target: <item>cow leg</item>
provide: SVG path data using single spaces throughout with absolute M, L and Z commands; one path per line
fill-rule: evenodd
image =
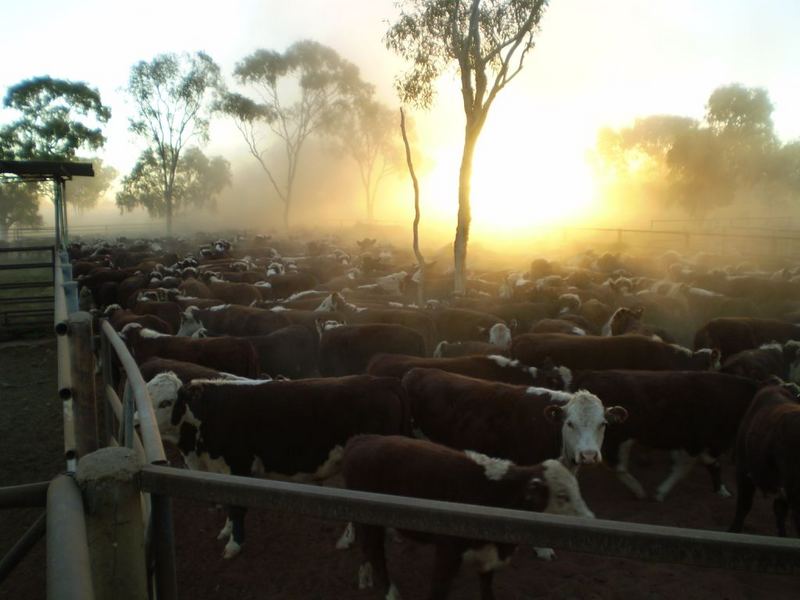
M 671 453 L 673 461 L 671 472 L 669 476 L 657 487 L 655 498 L 659 502 L 663 501 L 666 496 L 677 483 L 679 481 L 686 477 L 693 467 L 696 461 L 696 457 L 693 457 L 683 450 L 676 450 Z
M 787 534 L 786 529 L 786 521 L 789 509 L 788 503 L 785 497 L 781 493 L 773 500 L 773 508 L 778 535 L 785 538 Z
M 736 509 L 735 515 L 733 521 L 728 530 L 730 532 L 738 533 L 742 531 L 744 519 L 750 511 L 752 507 L 755 490 L 755 486 L 742 467 L 737 468 L 737 486 Z
M 638 499 L 644 499 L 646 496 L 645 490 L 641 484 L 628 470 L 630 459 L 630 452 L 635 440 L 630 439 L 619 445 L 618 452 L 617 463 L 615 467 L 615 473 L 620 482 L 633 492 Z
M 462 558 L 459 552 L 452 544 L 442 543 L 436 545 L 436 549 L 433 578 L 430 597 L 430 600 L 445 600 L 449 593 L 453 581 L 461 566 Z
M 227 515 L 224 527 L 220 531 L 217 537 L 218 540 L 223 540 L 230 537 L 232 532 L 232 520 Z
M 490 571 L 483 572 L 479 574 L 480 582 L 481 600 L 494 600 L 495 596 L 493 592 L 493 584 L 494 570 L 488 570 Z
M 721 473 L 721 465 L 719 461 L 719 457 L 715 457 L 704 452 L 700 457 L 703 463 L 710 475 L 714 491 L 721 497 L 728 498 L 732 496 L 731 492 L 727 488 L 722 482 Z
M 241 551 L 245 536 L 244 531 L 244 520 L 247 509 L 243 507 L 229 506 L 229 518 L 231 522 L 231 534 L 228 542 L 225 547 L 224 551 L 223 558 L 228 559 L 232 558 L 238 555 Z
M 385 530 L 382 526 L 358 525 L 356 537 L 360 540 L 364 561 L 359 567 L 358 578 L 359 589 L 371 588 L 375 583 L 385 597 L 399 599 L 399 594 L 389 578 L 385 553 Z
M 335 547 L 340 550 L 349 549 L 352 545 L 355 540 L 355 531 L 354 524 L 349 521 L 344 531 L 338 540 Z

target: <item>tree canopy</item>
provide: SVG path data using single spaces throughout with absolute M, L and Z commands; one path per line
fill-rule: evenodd
M 605 191 L 609 198 L 653 208 L 661 206 L 678 205 L 692 215 L 703 215 L 716 208 L 741 200 L 775 204 L 796 201 L 800 196 L 800 143 L 782 145 L 775 135 L 771 116 L 773 107 L 766 90 L 732 84 L 716 88 L 709 97 L 703 122 L 681 116 L 662 115 L 639 118 L 629 127 L 600 130 L 595 150 L 596 168 L 608 184 Z
M 133 180 L 141 180 L 143 172 L 148 174 L 148 190 L 161 193 L 160 214 L 166 217 L 167 233 L 171 234 L 177 180 L 181 166 L 188 164 L 181 161 L 181 154 L 189 142 L 202 143 L 207 142 L 212 103 L 222 84 L 219 67 L 206 53 L 198 52 L 193 54 L 161 54 L 149 62 L 141 61 L 132 67 L 127 90 L 135 105 L 136 113 L 130 120 L 130 130 L 146 142 L 147 148 L 129 176 Z M 122 196 L 122 206 L 132 200 L 125 194 L 139 188 L 130 188 Z M 153 205 L 152 199 L 142 197 L 141 204 L 146 206 Z
M 260 48 L 237 64 L 234 74 L 237 81 L 250 95 L 228 92 L 219 104 L 221 110 L 232 117 L 250 152 L 267 176 L 273 190 L 283 205 L 284 226 L 288 228 L 300 160 L 305 144 L 312 135 L 328 132 L 331 125 L 353 102 L 355 98 L 371 92 L 371 87 L 363 82 L 355 65 L 344 59 L 334 49 L 310 40 L 293 43 L 284 53 Z M 277 175 L 278 167 L 268 156 L 271 145 L 276 141 L 284 146 L 286 175 L 283 179 Z
M 458 219 L 454 243 L 455 293 L 465 294 L 467 249 L 471 219 L 471 178 L 474 150 L 490 109 L 499 92 L 521 72 L 525 58 L 534 45 L 534 40 L 548 0 L 400 0 L 398 4 L 401 11 L 398 21 L 391 25 L 386 35 L 386 46 L 405 59 L 411 67 L 397 80 L 397 88 L 401 101 L 426 108 L 433 103 L 436 80 L 446 71 L 456 67 L 460 81 L 465 122 L 465 133 L 458 185 Z
M 139 206 L 144 207 L 152 217 L 165 217 L 168 210 L 174 215 L 190 207 L 199 207 L 216 208 L 216 200 L 224 188 L 230 185 L 231 179 L 230 163 L 222 157 L 208 158 L 198 147 L 189 147 L 182 154 L 176 169 L 171 194 L 171 206 L 167 206 L 163 191 L 163 174 L 161 162 L 152 149 L 148 149 L 143 152 L 130 174 L 123 179 L 121 189 L 116 196 L 116 202 L 121 211 L 130 211 Z

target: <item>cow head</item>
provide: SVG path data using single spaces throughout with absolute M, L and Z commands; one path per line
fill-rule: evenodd
M 194 335 L 199 330 L 203 328 L 203 325 L 198 316 L 199 308 L 195 306 L 188 306 L 184 312 L 180 313 L 181 324 L 176 336 L 189 337 Z
M 720 350 L 716 348 L 702 348 L 693 352 L 690 359 L 691 366 L 698 370 L 705 370 L 718 371 L 721 367 L 721 361 L 720 363 L 721 354 Z
M 526 498 L 532 510 L 555 514 L 594 518 L 594 514 L 587 506 L 581 495 L 577 480 L 573 474 L 562 464 L 557 460 L 550 459 L 542 463 L 542 477 L 535 477 L 530 480 L 527 487 Z
M 178 391 L 183 384 L 174 372 L 169 371 L 155 375 L 146 385 L 155 414 L 157 424 L 163 438 L 168 441 L 177 442 L 176 432 L 170 423 L 172 412 L 178 397 Z
M 783 354 L 785 363 L 788 365 L 788 371 L 789 381 L 796 383 L 800 383 L 800 341 L 790 340 L 785 343 L 783 347 Z
M 530 393 L 548 393 L 554 403 L 544 408 L 544 415 L 550 421 L 561 426 L 562 448 L 561 459 L 569 465 L 597 464 L 602 461 L 601 449 L 604 437 L 606 426 L 613 423 L 620 423 L 627 419 L 628 413 L 622 406 L 604 407 L 598 397 L 585 390 L 580 390 L 574 393 L 556 392 L 539 388 L 529 388 Z
M 641 324 L 644 308 L 641 306 L 634 308 L 621 307 L 615 311 L 609 320 L 608 327 L 609 335 L 621 335 L 637 328 Z
M 489 343 L 491 344 L 507 350 L 511 347 L 512 336 L 511 331 L 508 326 L 503 323 L 497 323 L 489 329 Z
M 343 326 L 345 324 L 337 320 L 329 319 L 317 318 L 315 322 L 318 335 L 321 337 L 323 333 L 329 330 L 339 327 Z

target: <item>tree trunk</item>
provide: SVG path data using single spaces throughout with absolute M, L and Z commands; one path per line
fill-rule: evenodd
M 285 230 L 289 230 L 290 226 L 289 217 L 290 211 L 290 207 L 291 203 L 288 197 L 284 202 L 283 219 L 283 223 Z
M 400 113 L 401 117 L 400 124 L 403 142 L 405 147 L 407 167 L 412 181 L 414 192 L 414 201 L 415 217 L 413 223 L 413 249 L 418 265 L 420 272 L 419 281 L 417 287 L 417 303 L 420 308 L 424 307 L 425 297 L 426 269 L 426 263 L 420 249 L 419 242 L 420 202 L 420 197 L 419 184 L 414 170 L 410 147 L 405 126 L 405 118 L 403 110 L 401 106 Z M 428 352 L 433 351 L 429 347 Z
M 367 220 L 369 224 L 373 223 L 374 219 L 374 197 L 371 197 L 368 193 L 367 198 Z
M 454 293 L 462 295 L 466 293 L 467 273 L 466 267 L 467 263 L 467 250 L 471 220 L 471 209 L 470 205 L 472 164 L 476 145 L 481 128 L 468 122 L 465 132 L 464 146 L 459 174 L 459 181 L 458 198 L 459 204 L 457 226 L 454 244 Z
M 169 195 L 165 198 L 166 204 L 166 227 L 167 237 L 172 237 L 173 231 L 173 206 L 172 199 Z

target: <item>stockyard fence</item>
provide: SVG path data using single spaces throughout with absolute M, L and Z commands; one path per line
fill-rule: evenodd
M 58 394 L 63 403 L 65 472 L 48 481 L 0 489 L 0 508 L 44 506 L 45 512 L 2 560 L 0 574 L 3 579 L 43 534 L 47 539 L 46 583 L 49 600 L 151 598 L 162 600 L 177 598 L 177 588 L 171 502 L 174 497 L 287 512 L 340 521 L 350 521 L 492 541 L 553 547 L 571 551 L 641 560 L 790 575 L 800 574 L 800 544 L 798 540 L 577 518 L 368 493 L 300 484 L 189 471 L 168 466 L 146 384 L 125 344 L 105 319 L 95 332 L 91 315 L 77 310 L 77 296 L 66 252 L 56 252 L 54 278 L 54 324 L 58 350 Z M 122 399 L 116 392 L 124 380 Z

